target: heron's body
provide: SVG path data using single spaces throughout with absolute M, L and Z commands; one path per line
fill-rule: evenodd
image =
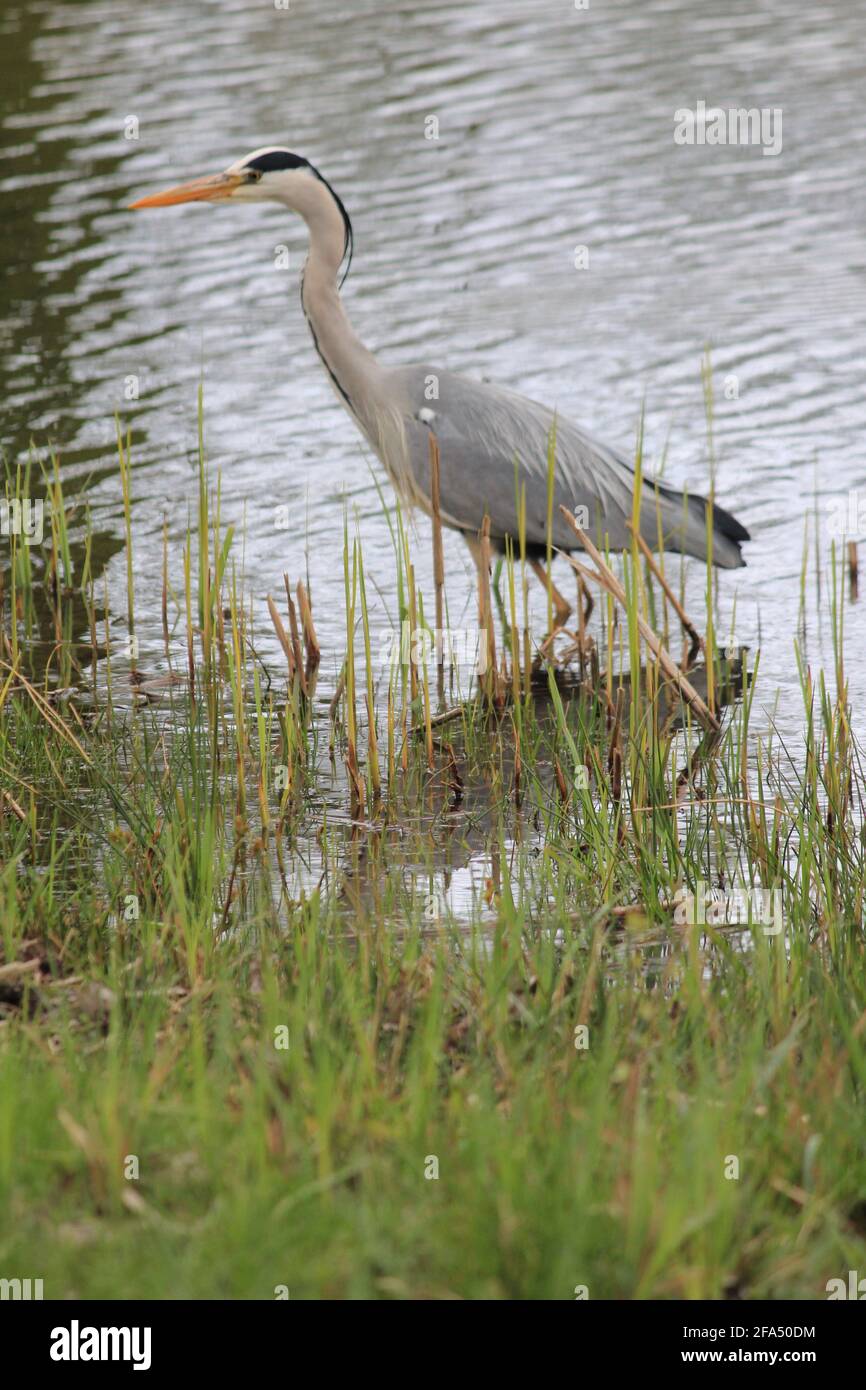
M 517 548 L 519 505 L 525 506 L 526 544 L 531 558 L 545 554 L 548 539 L 548 460 L 551 443 L 555 453 L 552 546 L 565 550 L 577 549 L 576 537 L 559 514 L 560 502 L 573 511 L 583 507 L 587 533 L 607 541 L 613 550 L 630 545 L 628 525 L 633 513 L 634 472 L 625 459 L 559 414 L 516 393 L 426 364 L 393 368 L 382 363 L 360 341 L 350 323 L 339 292 L 338 275 L 347 253 L 351 258 L 351 224 L 342 203 L 324 179 L 307 162 L 285 150 L 258 150 L 220 174 L 141 201 L 135 207 L 187 201 L 277 201 L 304 217 L 310 232 L 310 249 L 302 280 L 301 299 L 314 344 L 339 398 L 382 461 L 398 493 L 409 502 L 431 511 L 430 436 L 435 436 L 439 453 L 442 522 L 464 533 L 471 545 L 488 515 L 491 540 L 500 549 L 510 536 Z M 706 500 L 645 480 L 640 512 L 640 530 L 649 544 L 671 550 L 707 558 Z M 712 562 L 727 569 L 744 564 L 739 548 L 749 533 L 727 512 L 713 506 Z

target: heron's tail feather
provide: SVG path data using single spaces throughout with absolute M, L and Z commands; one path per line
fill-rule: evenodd
M 723 568 L 743 567 L 746 562 L 741 553 L 741 543 L 750 540 L 750 534 L 735 517 L 718 505 L 698 495 L 684 493 L 649 480 L 646 487 L 651 495 L 648 504 L 642 507 L 641 529 L 645 539 L 652 545 L 658 538 L 658 516 L 661 516 L 666 549 L 677 551 L 702 559 L 707 558 L 707 507 L 712 505 L 712 562 Z

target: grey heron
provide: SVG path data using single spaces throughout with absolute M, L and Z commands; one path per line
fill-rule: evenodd
M 355 334 L 339 293 L 352 257 L 353 238 L 350 217 L 332 186 L 308 160 L 280 147 L 263 147 L 234 162 L 226 170 L 138 200 L 131 208 L 151 208 L 191 202 L 224 203 L 276 202 L 305 219 L 310 247 L 301 278 L 301 303 L 318 354 L 340 400 L 384 466 L 401 498 L 431 513 L 430 435 L 436 436 L 440 460 L 441 522 L 463 534 L 479 567 L 482 553 L 477 536 L 487 515 L 492 548 L 504 551 L 509 537 L 517 551 L 519 494 L 524 496 L 526 555 L 555 604 L 557 625 L 565 622 L 571 610 L 542 563 L 549 544 L 566 552 L 580 548 L 576 537 L 560 514 L 559 504 L 581 511 L 587 533 L 606 539 L 613 551 L 632 544 L 628 524 L 633 516 L 634 469 L 621 455 L 554 411 L 517 393 L 424 363 L 393 368 L 380 362 Z M 647 477 L 640 499 L 640 531 L 649 544 L 667 549 L 707 558 L 707 506 L 712 504 L 712 560 L 728 569 L 744 565 L 740 544 L 750 539 L 748 531 L 727 511 L 697 495 L 687 495 Z M 548 449 L 552 438 L 555 452 L 552 525 L 548 515 Z

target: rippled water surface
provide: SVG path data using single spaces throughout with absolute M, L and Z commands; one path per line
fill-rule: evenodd
M 0 20 L 3 97 L 3 438 L 13 457 L 33 442 L 59 446 L 69 489 L 86 488 L 117 609 L 125 583 L 113 413 L 133 429 L 136 602 L 143 660 L 158 663 L 162 517 L 178 550 L 196 493 L 197 386 L 203 380 L 208 457 L 221 474 L 223 519 L 245 525 L 245 564 L 265 647 L 271 642 L 263 595 L 308 571 L 328 672 L 343 644 L 341 543 L 345 502 L 358 516 L 370 578 L 393 609 L 395 565 L 375 483 L 381 472 L 336 402 L 315 354 L 297 300 L 305 230 L 278 209 L 186 207 L 139 215 L 125 210 L 131 197 L 223 166 L 258 145 L 277 141 L 309 157 L 336 186 L 354 217 L 357 259 L 344 294 L 361 336 L 391 362 L 426 360 L 505 384 L 554 405 L 629 452 L 645 400 L 649 458 L 673 481 L 705 489 L 710 468 L 699 362 L 709 346 L 716 375 L 717 494 L 753 531 L 746 570 L 720 577 L 722 628 L 762 652 L 762 697 L 768 718 L 779 686 L 781 722 L 800 723 L 794 661 L 805 528 L 810 512 L 806 656 L 815 665 L 832 663 L 829 625 L 816 600 L 815 545 L 827 570 L 829 501 L 856 489 L 865 504 L 866 128 L 862 119 L 866 10 L 855 4 L 613 0 L 580 12 L 565 0 L 487 0 L 467 5 L 293 0 L 287 12 L 265 3 L 104 0 L 7 4 Z M 773 159 L 756 147 L 677 146 L 673 112 L 697 104 L 782 108 L 783 151 Z M 459 537 L 446 536 L 451 621 L 472 620 L 472 563 Z M 852 699 L 862 721 L 866 683 L 862 598 L 847 615 L 847 665 Z M 428 532 L 422 519 L 416 546 L 420 581 L 430 593 Z M 291 529 L 274 528 L 277 506 L 291 507 Z M 701 575 L 694 569 L 695 617 L 702 623 Z M 289 269 L 275 268 L 275 247 L 289 246 Z M 140 379 L 140 400 L 124 399 L 130 376 Z M 588 247 L 589 267 L 574 268 L 578 245 Z

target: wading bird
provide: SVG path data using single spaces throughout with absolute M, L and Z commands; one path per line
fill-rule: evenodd
M 563 625 L 572 609 L 544 569 L 549 528 L 552 546 L 568 552 L 579 548 L 578 540 L 559 512 L 559 503 L 581 513 L 586 532 L 616 550 L 631 546 L 628 524 L 633 514 L 634 469 L 617 453 L 553 411 L 514 392 L 458 375 L 428 363 L 394 368 L 381 363 L 355 334 L 339 294 L 351 261 L 353 240 L 349 214 L 328 182 L 309 161 L 283 148 L 265 147 L 243 157 L 224 171 L 141 199 L 130 206 L 140 209 L 192 202 L 223 203 L 276 202 L 304 218 L 309 232 L 309 252 L 301 280 L 301 301 L 315 347 L 340 400 L 382 462 L 401 498 L 432 513 L 430 435 L 436 437 L 440 458 L 440 509 L 443 523 L 463 533 L 479 567 L 482 553 L 477 535 L 488 515 L 492 547 L 502 552 L 509 537 L 518 551 L 520 497 L 525 498 L 526 557 L 554 601 L 557 625 Z M 707 506 L 712 505 L 712 560 L 718 567 L 733 568 L 745 564 L 739 547 L 750 535 L 734 517 L 718 506 L 647 479 L 641 484 L 640 531 L 648 543 L 665 549 L 707 558 Z M 548 455 L 552 439 L 555 459 L 552 522 L 548 523 Z

